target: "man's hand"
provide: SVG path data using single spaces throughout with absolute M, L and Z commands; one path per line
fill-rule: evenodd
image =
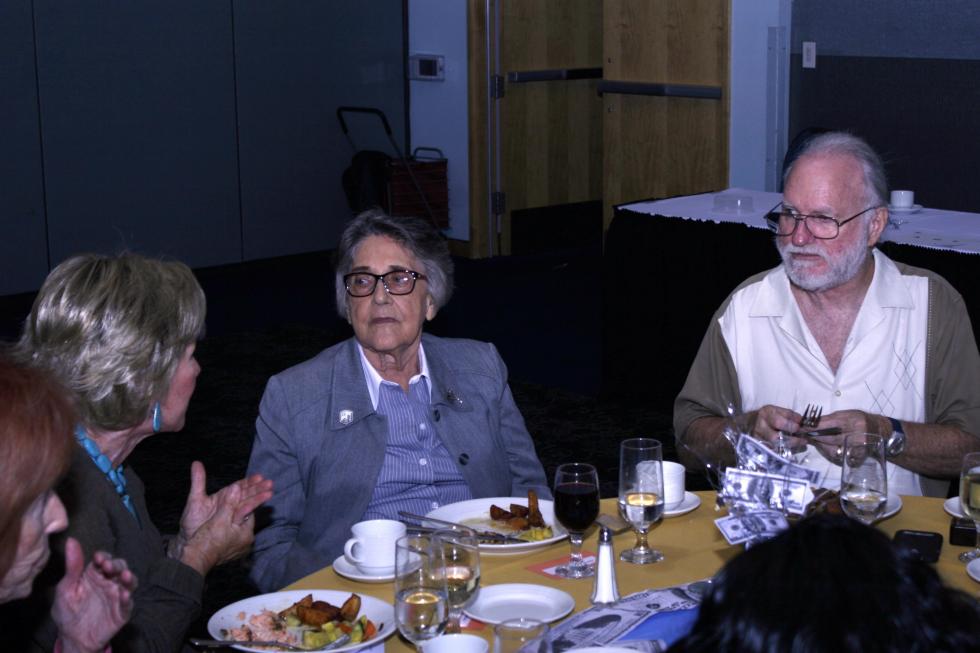
M 52 617 L 58 629 L 64 653 L 102 652 L 111 639 L 128 620 L 132 609 L 132 595 L 137 585 L 137 578 L 128 568 L 125 561 L 100 551 L 94 553 L 92 562 L 85 566 L 83 551 L 78 541 L 69 536 L 65 546 L 65 558 L 66 574 L 57 586 L 55 602 L 52 608 Z

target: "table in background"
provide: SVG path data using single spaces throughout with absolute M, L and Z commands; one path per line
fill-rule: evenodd
M 602 389 L 605 395 L 649 402 L 668 410 L 686 378 L 711 317 L 731 291 L 747 277 L 781 263 L 770 233 L 762 216 L 780 201 L 781 194 L 730 188 L 722 192 L 618 206 L 606 236 L 603 264 L 603 366 Z M 925 209 L 915 213 L 893 213 L 892 220 L 899 224 L 887 227 L 880 249 L 894 260 L 934 271 L 948 280 L 964 297 L 976 335 L 980 329 L 980 214 Z M 752 210 L 727 212 L 715 210 L 716 195 L 752 198 Z
M 714 492 L 698 492 L 702 502 L 696 511 L 665 520 L 650 533 L 650 544 L 664 553 L 666 559 L 659 564 L 640 566 L 617 561 L 617 577 L 620 594 L 625 595 L 646 589 L 668 587 L 712 576 L 730 559 L 743 550 L 742 546 L 729 546 L 712 521 L 723 514 L 714 510 Z M 589 599 L 593 585 L 592 579 L 571 580 L 546 577 L 527 568 L 569 554 L 568 540 L 522 555 L 498 556 L 481 556 L 481 586 L 505 583 L 527 583 L 551 586 L 567 592 L 575 598 L 575 613 L 590 607 Z M 951 546 L 947 543 L 950 517 L 944 512 L 942 499 L 919 497 L 902 497 L 904 506 L 899 513 L 877 525 L 890 537 L 900 528 L 942 532 L 945 542 L 936 568 L 946 583 L 976 595 L 980 586 L 966 575 L 965 566 L 955 557 L 966 548 Z M 393 603 L 393 583 L 367 584 L 348 580 L 327 567 L 300 580 L 284 589 L 334 589 L 372 596 Z M 412 647 L 396 634 L 386 641 L 385 651 L 413 651 Z M 630 530 L 615 536 L 614 545 L 617 553 L 633 545 L 634 537 Z M 616 514 L 616 499 L 602 499 L 601 510 L 603 514 Z M 597 545 L 594 529 L 586 540 L 585 549 L 594 552 Z M 477 632 L 492 642 L 492 626 Z

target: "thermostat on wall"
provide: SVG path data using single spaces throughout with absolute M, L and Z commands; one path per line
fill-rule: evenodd
M 409 56 L 409 79 L 432 81 L 440 81 L 444 80 L 444 57 L 441 55 L 423 54 L 415 54 Z

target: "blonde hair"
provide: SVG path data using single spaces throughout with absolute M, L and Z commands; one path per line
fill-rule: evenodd
M 147 418 L 154 402 L 162 400 L 186 348 L 203 335 L 206 308 L 205 295 L 190 269 L 181 262 L 157 260 L 127 253 L 118 256 L 82 255 L 68 259 L 51 271 L 38 294 L 18 345 L 19 356 L 51 371 L 76 395 L 82 421 L 104 430 L 118 430 L 135 426 Z

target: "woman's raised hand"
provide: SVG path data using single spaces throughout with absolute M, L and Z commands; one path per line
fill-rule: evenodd
M 92 561 L 86 566 L 82 549 L 78 541 L 68 537 L 65 546 L 65 575 L 57 586 L 55 602 L 52 609 L 52 618 L 57 626 L 64 653 L 103 652 L 111 639 L 129 619 L 133 604 L 132 595 L 137 586 L 137 578 L 128 568 L 125 561 L 100 551 L 94 553 Z
M 256 475 L 242 479 L 225 487 L 210 496 L 206 492 L 206 473 L 203 464 L 195 460 L 191 468 L 191 488 L 180 523 L 180 532 L 170 548 L 170 554 L 205 575 L 213 566 L 236 558 L 248 552 L 254 538 L 254 524 L 251 520 L 251 513 L 272 496 L 272 481 Z

